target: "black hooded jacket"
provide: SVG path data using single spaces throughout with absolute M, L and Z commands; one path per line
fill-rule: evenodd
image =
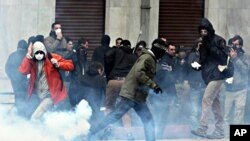
M 136 60 L 136 57 L 132 54 L 133 50 L 130 47 L 126 46 L 122 46 L 119 48 L 113 48 L 106 53 L 105 56 L 105 70 L 106 76 L 108 80 L 117 77 L 126 77 L 126 76 L 132 67 Z
M 7 60 L 5 67 L 5 71 L 8 77 L 10 78 L 13 89 L 15 93 L 19 92 L 20 93 L 22 92 L 27 93 L 28 84 L 28 80 L 26 76 L 27 75 L 22 75 L 18 70 L 19 67 L 22 62 L 23 59 L 26 55 L 28 46 L 26 41 L 22 40 L 21 39 L 18 43 L 18 46 L 16 51 L 10 54 L 10 55 Z M 21 95 L 17 95 L 15 96 L 20 97 Z M 22 95 L 24 97 L 27 95 L 25 94 L 26 95 Z
M 233 76 L 233 66 L 230 62 L 228 68 L 221 72 L 219 71 L 218 66 L 223 65 L 221 66 L 227 65 L 227 60 L 228 56 L 227 53 L 226 40 L 221 37 L 215 34 L 215 31 L 212 25 L 208 19 L 204 18 L 203 18 L 199 27 L 199 32 L 201 29 L 205 29 L 208 31 L 208 35 L 203 38 L 202 41 L 202 45 L 199 50 L 200 54 L 200 64 L 202 65 L 201 69 L 203 79 L 207 85 L 210 81 L 217 80 L 222 80 Z
M 104 35 L 101 40 L 101 46 L 95 49 L 92 57 L 92 61 L 100 62 L 103 66 L 104 64 L 104 56 L 106 52 L 111 48 L 109 47 L 110 41 L 110 37 L 108 35 Z

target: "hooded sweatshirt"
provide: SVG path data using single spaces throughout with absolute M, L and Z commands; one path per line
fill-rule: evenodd
M 92 57 L 92 61 L 100 62 L 103 66 L 104 64 L 104 56 L 106 52 L 111 48 L 109 47 L 110 41 L 110 37 L 108 35 L 104 35 L 101 40 L 101 46 L 95 49 Z
M 37 61 L 36 62 L 36 74 L 35 89 L 36 93 L 40 99 L 43 99 L 47 97 L 50 97 L 49 86 L 48 88 L 47 78 L 46 80 L 44 69 L 43 71 L 44 65 L 44 58 L 43 60 Z M 32 56 L 35 57 L 36 52 L 41 51 L 43 52 L 46 57 L 47 53 L 47 52 L 44 45 L 42 44 L 44 43 L 39 42 L 35 42 L 33 46 Z
M 105 72 L 108 79 L 108 80 L 113 79 L 116 77 L 126 77 L 126 76 L 134 64 L 137 58 L 132 54 L 132 50 L 133 51 L 130 47 L 131 46 L 122 46 L 119 48 L 113 48 L 106 53 L 105 56 Z
M 58 103 L 66 98 L 66 90 L 60 77 L 59 71 L 54 67 L 50 61 L 47 56 L 47 52 L 42 42 L 35 42 L 33 46 L 33 50 L 32 57 L 38 51 L 43 51 L 45 55 L 45 57 L 43 61 L 37 61 L 33 59 L 30 59 L 26 57 L 23 60 L 19 68 L 20 72 L 25 75 L 30 74 L 30 83 L 28 93 L 29 98 L 34 93 L 38 94 L 39 97 L 42 98 L 49 96 L 51 97 L 55 104 L 59 104 Z M 59 55 L 51 53 L 52 57 L 52 58 L 56 59 L 60 65 L 59 68 L 66 71 L 70 71 L 74 69 L 74 66 L 71 60 L 65 60 Z

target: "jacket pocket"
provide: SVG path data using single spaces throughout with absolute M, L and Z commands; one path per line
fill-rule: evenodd
M 140 86 L 136 88 L 135 91 L 135 100 L 138 102 L 145 102 L 148 95 L 148 88 L 144 86 Z

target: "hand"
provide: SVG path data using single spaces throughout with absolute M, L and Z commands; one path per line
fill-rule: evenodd
M 59 68 L 60 65 L 58 61 L 54 58 L 53 59 L 52 57 L 51 62 L 56 68 Z
M 55 32 L 57 36 L 57 39 L 61 40 L 63 36 L 62 35 L 61 29 L 56 29 Z
M 191 64 L 192 68 L 194 68 L 198 70 L 201 66 L 198 62 L 194 62 L 192 63 Z
M 227 78 L 225 81 L 226 83 L 231 84 L 233 83 L 233 77 L 229 77 L 231 78 Z
M 28 59 L 32 59 L 32 52 L 33 48 L 32 50 L 33 46 L 32 43 L 30 43 L 28 48 L 26 56 Z
M 154 91 L 157 95 L 159 92 L 162 93 L 162 89 L 158 86 L 156 86 L 154 87 Z
M 202 42 L 199 42 L 197 46 L 198 48 L 198 49 L 202 46 Z
M 63 36 L 62 37 L 62 33 L 61 33 L 57 35 L 57 39 L 60 40 L 61 40 Z

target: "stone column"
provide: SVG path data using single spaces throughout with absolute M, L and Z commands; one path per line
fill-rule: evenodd
M 118 37 L 122 37 L 123 39 L 127 39 L 131 41 L 132 46 L 136 46 L 135 45 L 137 41 L 141 30 L 142 31 L 142 35 L 141 35 L 139 40 L 144 40 L 149 44 L 151 44 L 152 40 L 158 36 L 158 26 L 159 4 L 159 0 L 106 0 L 106 6 L 105 29 L 105 33 L 109 35 L 111 38 L 111 45 L 112 47 L 115 43 L 115 39 Z
M 248 0 L 205 0 L 205 17 L 206 17 L 211 21 L 214 26 L 216 33 L 220 35 L 226 39 L 227 40 L 236 34 L 238 34 L 242 36 L 244 41 L 244 48 L 246 52 L 250 53 L 250 44 L 247 42 L 250 37 L 250 15 L 249 17 L 250 9 L 250 1 Z

